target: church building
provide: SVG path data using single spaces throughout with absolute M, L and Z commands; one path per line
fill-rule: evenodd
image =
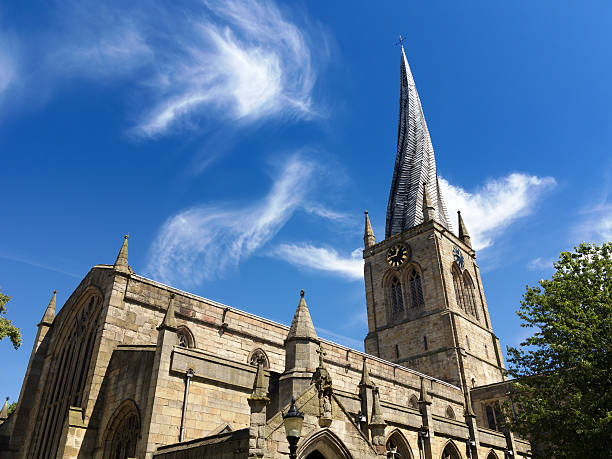
M 476 256 L 460 213 L 457 218 L 457 234 L 453 233 L 437 177 L 434 151 L 413 77 L 402 47 L 400 67 L 400 98 L 397 151 L 387 210 L 385 238 L 377 243 L 366 211 L 363 258 L 368 327 L 363 353 L 318 337 L 303 291 L 286 301 L 298 303 L 290 327 L 137 275 L 129 265 L 127 235 L 113 265 L 95 264 L 56 314 L 55 292 L 40 321 L 15 413 L 7 416 L 6 403 L 0 415 L 0 458 L 190 459 L 195 458 L 303 458 L 498 459 L 531 457 L 529 442 L 504 429 L 501 403 L 512 400 L 499 341 L 493 331 Z

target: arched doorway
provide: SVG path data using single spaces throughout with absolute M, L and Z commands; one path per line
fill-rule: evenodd
M 298 454 L 298 459 L 353 459 L 353 457 L 340 439 L 332 432 L 328 429 L 322 429 L 305 439 L 304 443 L 299 447 Z

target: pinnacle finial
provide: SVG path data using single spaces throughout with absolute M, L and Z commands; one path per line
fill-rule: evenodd
M 457 214 L 458 212 L 458 236 L 467 246 L 471 248 L 471 239 L 468 232 L 465 224 L 461 215 L 461 213 L 458 209 Z
M 428 392 L 425 386 L 425 378 L 421 376 L 421 383 L 420 392 L 419 403 L 431 404 L 431 400 L 429 396 Z
M 373 387 L 373 385 L 369 377 L 369 371 L 367 365 L 367 359 L 364 355 L 363 359 L 362 374 L 359 386 L 372 387 Z
M 309 338 L 318 340 L 310 314 L 304 296 L 304 290 L 301 290 L 299 303 L 293 318 L 291 326 L 286 339 L 297 338 Z
M 42 319 L 39 325 L 45 324 L 46 325 L 50 325 L 54 322 L 56 307 L 56 300 L 57 290 L 53 290 L 52 297 L 46 309 Z
M 129 235 L 125 235 L 124 240 L 121 247 L 114 265 L 115 270 L 122 273 L 129 274 L 132 272 L 129 266 L 128 261 L 128 241 Z
M 431 201 L 427 188 L 427 185 L 424 181 L 423 186 L 423 221 L 427 221 L 434 220 L 435 216 L 435 209 Z
M 8 417 L 8 403 L 9 397 L 6 397 L 4 404 L 1 410 L 0 411 L 0 420 L 6 420 Z
M 364 248 L 367 249 L 375 245 L 375 238 L 367 210 L 365 210 L 365 217 L 364 242 Z
M 177 327 L 174 309 L 174 302 L 175 294 L 170 292 L 168 306 L 162 322 L 157 328 L 159 330 L 165 329 L 173 331 L 177 331 Z

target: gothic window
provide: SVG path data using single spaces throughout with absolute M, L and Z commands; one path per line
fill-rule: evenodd
M 465 311 L 466 309 L 464 299 L 463 287 L 463 283 L 461 273 L 459 269 L 456 264 L 454 264 L 452 270 L 453 281 L 455 293 L 456 298 L 458 307 Z
M 464 276 L 464 286 L 463 291 L 465 308 L 467 312 L 471 314 L 478 319 L 478 315 L 476 305 L 476 301 L 474 285 L 469 274 L 465 271 Z
M 88 287 L 77 302 L 68 306 L 63 320 L 56 324 L 58 328 L 54 334 L 53 346 L 51 350 L 48 377 L 41 396 L 41 414 L 36 421 L 35 430 L 40 434 L 33 440 L 32 447 L 33 457 L 55 457 L 59 446 L 62 427 L 70 406 L 81 407 L 94 346 L 98 329 L 98 318 L 102 303 L 102 296 L 96 287 Z
M 492 451 L 488 454 L 486 459 L 498 459 L 498 456 Z
M 111 445 L 111 455 L 112 459 L 123 459 L 136 457 L 136 444 L 138 439 L 140 428 L 138 418 L 135 413 L 124 419 L 115 432 Z
M 412 455 L 408 443 L 403 435 L 396 430 L 395 432 L 390 435 L 386 443 L 386 448 L 387 458 L 392 459 L 411 459 Z
M 447 406 L 446 411 L 445 413 L 447 418 L 452 419 L 456 419 L 456 417 L 454 411 L 451 406 Z
M 117 409 L 108 423 L 104 437 L 104 444 L 103 459 L 124 459 L 136 457 L 136 448 L 140 435 L 140 417 L 135 403 L 131 400 L 125 400 Z
M 411 272 L 410 278 L 410 286 L 412 307 L 416 308 L 424 306 L 424 302 L 421 277 L 418 271 L 416 269 Z
M 418 400 L 416 396 L 414 395 L 412 395 L 409 400 L 409 403 L 410 407 L 414 409 L 418 409 Z
M 451 442 L 449 442 L 444 449 L 442 455 L 442 459 L 461 459 L 461 456 L 458 450 L 455 445 Z
M 404 309 L 402 291 L 402 289 L 400 281 L 397 277 L 393 277 L 391 284 L 391 292 L 390 290 L 391 298 L 392 311 L 393 315 L 401 313 Z
M 182 326 L 177 329 L 178 344 L 180 347 L 189 348 L 195 348 L 195 341 L 193 335 L 189 329 L 184 326 Z
M 257 366 L 257 364 L 259 360 L 263 360 L 263 365 L 265 369 L 269 369 L 269 360 L 266 353 L 262 349 L 258 348 L 254 350 L 253 350 L 249 356 L 248 361 L 250 365 Z

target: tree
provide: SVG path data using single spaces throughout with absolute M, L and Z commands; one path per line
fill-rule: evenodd
M 9 337 L 15 349 L 19 348 L 21 344 L 22 340 L 21 336 L 20 329 L 14 326 L 10 320 L 4 317 L 7 311 L 6 305 L 11 298 L 5 295 L 0 292 L 0 340 Z
M 534 329 L 535 333 L 520 344 L 520 349 L 508 347 L 509 374 L 517 379 L 512 399 L 516 411 L 514 416 L 510 416 L 510 429 L 531 439 L 534 446 L 534 457 L 563 458 L 608 457 L 612 436 L 612 242 L 599 245 L 582 243 L 571 252 L 562 252 L 558 261 L 554 263 L 556 271 L 550 280 L 541 280 L 536 287 L 527 286 L 518 315 L 524 322 L 520 326 Z

